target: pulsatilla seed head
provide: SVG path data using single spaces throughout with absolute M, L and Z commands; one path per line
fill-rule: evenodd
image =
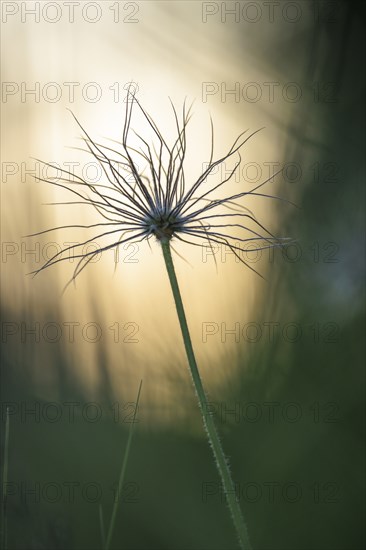
M 78 199 L 67 204 L 85 205 L 94 208 L 100 217 L 100 222 L 90 225 L 77 224 L 53 228 L 29 236 L 33 236 L 64 228 L 104 228 L 96 235 L 80 243 L 69 246 L 58 252 L 33 274 L 70 258 L 70 252 L 79 260 L 69 283 L 73 281 L 90 262 L 103 251 L 118 247 L 129 242 L 138 242 L 155 237 L 160 242 L 172 240 L 202 247 L 227 246 L 240 261 L 257 273 L 241 256 L 246 253 L 281 246 L 290 239 L 276 237 L 259 222 L 251 211 L 242 204 L 240 199 L 257 197 L 286 200 L 260 191 L 262 187 L 273 179 L 281 170 L 254 187 L 234 193 L 228 185 L 241 163 L 240 149 L 259 129 L 247 135 L 247 130 L 238 136 L 226 155 L 214 160 L 214 134 L 212 120 L 210 158 L 206 168 L 196 180 L 188 186 L 185 178 L 186 132 L 192 106 L 187 111 L 184 101 L 181 123 L 173 103 L 172 107 L 176 128 L 176 140 L 169 146 L 155 123 L 129 89 L 127 95 L 125 119 L 121 142 L 113 142 L 113 146 L 102 145 L 93 140 L 73 115 L 82 132 L 86 151 L 96 159 L 102 170 L 102 179 L 97 183 L 90 183 L 81 177 L 61 168 L 62 178 L 43 181 L 70 191 Z M 139 150 L 128 143 L 132 113 L 135 104 L 140 109 L 149 130 L 153 132 L 153 144 L 135 132 L 140 144 Z M 214 173 L 223 162 L 236 157 L 234 167 L 217 183 L 208 183 L 208 177 Z M 89 242 L 100 243 L 99 248 L 84 252 Z
M 168 241 L 172 238 L 175 233 L 179 232 L 180 228 L 179 218 L 174 217 L 169 213 L 162 213 L 157 215 L 146 218 L 146 226 L 151 233 L 160 241 Z

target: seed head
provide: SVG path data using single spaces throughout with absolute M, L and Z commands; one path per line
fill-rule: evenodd
M 84 149 L 96 159 L 102 170 L 103 180 L 97 183 L 89 183 L 85 179 L 66 170 L 61 170 L 62 176 L 58 181 L 42 180 L 72 192 L 79 199 L 66 204 L 86 205 L 95 209 L 104 221 L 90 225 L 71 225 L 53 228 L 29 236 L 33 236 L 64 228 L 92 228 L 103 227 L 102 232 L 79 244 L 69 246 L 57 253 L 33 274 L 67 259 L 66 253 L 74 252 L 73 257 L 79 260 L 69 283 L 75 279 L 94 257 L 106 250 L 118 247 L 127 242 L 137 242 L 154 237 L 159 241 L 178 241 L 202 247 L 217 245 L 227 246 L 246 266 L 255 271 L 241 256 L 248 246 L 253 251 L 280 246 L 289 239 L 274 237 L 239 200 L 249 196 L 285 200 L 275 196 L 260 192 L 262 188 L 278 174 L 280 170 L 253 188 L 235 193 L 225 190 L 241 163 L 240 150 L 260 129 L 248 134 L 247 130 L 240 134 L 226 155 L 214 161 L 214 131 L 211 119 L 211 146 L 210 159 L 206 168 L 194 183 L 187 185 L 184 168 L 186 153 L 186 129 L 191 116 L 192 104 L 186 113 L 185 101 L 183 106 L 181 124 L 175 106 L 171 103 L 176 126 L 176 140 L 169 146 L 152 118 L 145 111 L 130 88 L 127 94 L 125 118 L 121 143 L 113 142 L 113 147 L 100 144 L 93 140 L 73 115 L 83 134 Z M 152 144 L 135 132 L 140 144 L 139 148 L 132 147 L 129 142 L 132 112 L 135 105 L 139 108 L 154 137 Z M 215 184 L 208 184 L 208 178 L 218 166 L 232 158 L 236 158 L 235 164 L 226 177 Z M 83 246 L 98 239 L 106 242 L 96 250 L 84 253 Z

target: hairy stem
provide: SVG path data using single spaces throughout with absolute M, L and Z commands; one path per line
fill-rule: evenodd
M 203 423 L 207 433 L 210 445 L 213 451 L 217 467 L 221 478 L 222 484 L 227 500 L 242 550 L 250 550 L 251 546 L 249 541 L 247 529 L 236 495 L 234 486 L 229 469 L 220 441 L 212 415 L 208 413 L 207 400 L 197 365 L 193 349 L 183 304 L 173 263 L 169 241 L 161 240 L 162 249 L 169 278 L 174 298 L 189 365 L 193 381 L 202 415 Z

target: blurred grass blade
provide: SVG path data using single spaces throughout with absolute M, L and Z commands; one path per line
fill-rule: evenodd
M 9 434 L 9 409 L 7 406 L 6 413 L 5 433 L 4 448 L 4 464 L 3 468 L 2 491 L 1 520 L 1 549 L 6 550 L 7 546 L 7 513 L 6 515 L 7 496 L 6 492 L 7 492 L 8 466 L 8 456 Z
M 141 390 L 142 386 L 142 380 L 141 380 L 137 396 L 135 409 L 131 425 L 130 425 L 126 449 L 123 460 L 119 478 L 116 499 L 115 497 L 114 501 L 111 518 L 107 537 L 104 548 L 105 550 L 109 550 L 113 534 L 117 511 L 119 500 L 121 493 L 122 488 L 124 481 L 131 445 L 134 430 L 136 415 L 139 403 Z
M 102 547 L 105 548 L 105 532 L 104 519 L 102 506 L 103 505 L 99 504 L 99 516 L 100 528 L 102 544 Z

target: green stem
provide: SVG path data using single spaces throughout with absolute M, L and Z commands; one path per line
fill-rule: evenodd
M 206 414 L 207 409 L 207 400 L 197 365 L 192 345 L 182 300 L 172 258 L 169 241 L 165 241 L 161 240 L 162 249 L 169 278 L 174 298 L 183 338 L 192 377 L 202 414 L 203 421 L 216 462 L 232 517 L 235 526 L 242 550 L 250 550 L 251 546 L 249 541 L 247 529 L 236 495 L 234 486 L 229 469 L 220 441 L 213 418 L 211 414 Z

